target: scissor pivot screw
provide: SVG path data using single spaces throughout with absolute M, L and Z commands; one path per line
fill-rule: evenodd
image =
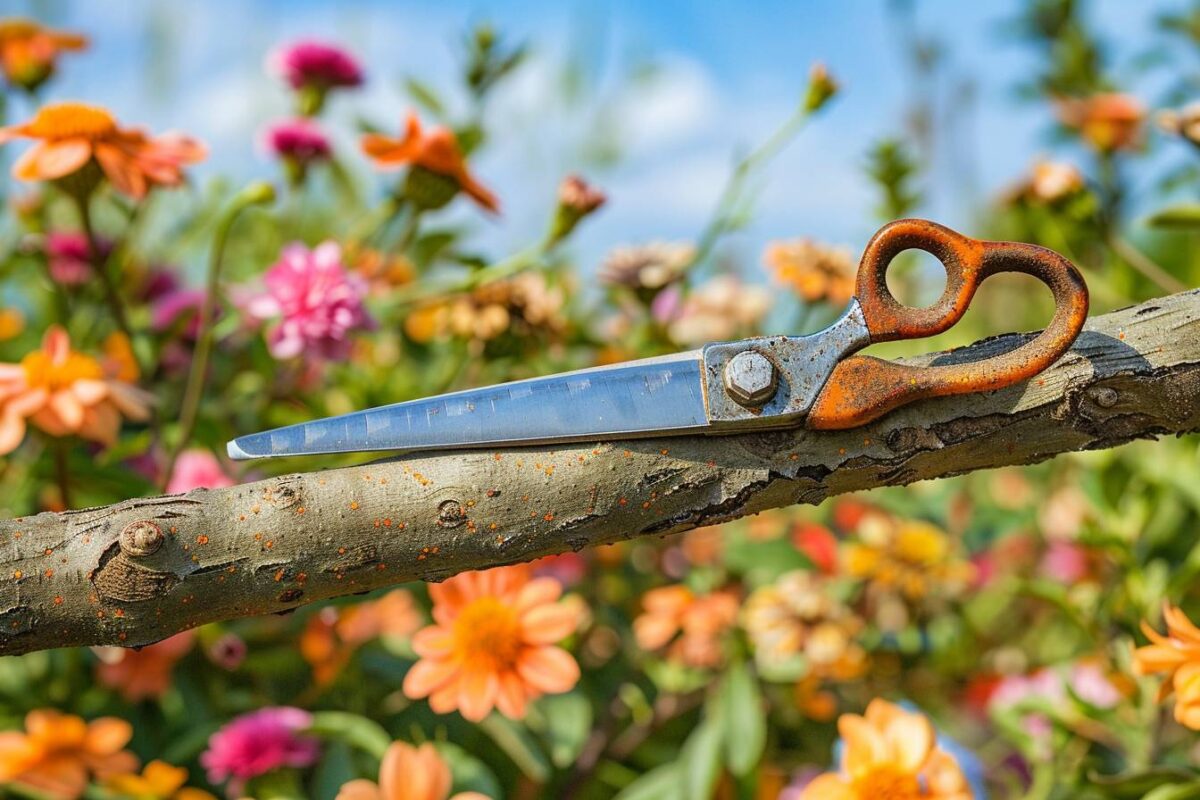
M 734 356 L 727 364 L 724 373 L 724 384 L 727 392 L 734 401 L 745 407 L 760 407 L 773 397 L 777 389 L 777 372 L 773 363 L 761 353 L 753 351 L 744 351 Z

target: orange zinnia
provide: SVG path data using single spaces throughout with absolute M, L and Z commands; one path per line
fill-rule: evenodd
M 31 711 L 25 718 L 26 733 L 11 731 L 0 733 L 0 785 L 11 782 L 32 788 L 51 797 L 68 799 L 80 797 L 86 789 L 90 774 L 102 779 L 113 775 L 135 771 L 138 764 L 136 756 L 123 749 L 132 735 L 132 728 L 126 720 L 110 717 L 100 718 L 89 723 L 78 717 L 50 709 Z
M 129 797 L 141 800 L 215 800 L 214 796 L 207 791 L 184 786 L 188 776 L 187 770 L 156 759 L 147 764 L 141 774 L 126 774 L 112 776 L 105 781 L 106 788 L 121 797 Z
M 1143 620 L 1142 630 L 1152 643 L 1134 650 L 1133 670 L 1136 675 L 1144 675 L 1165 673 L 1167 677 L 1160 690 L 1160 701 L 1174 691 L 1176 698 L 1174 716 L 1179 723 L 1193 730 L 1200 730 L 1200 631 L 1178 607 L 1165 604 L 1163 614 L 1167 626 L 1168 636 L 1160 635 Z
M 645 650 L 657 650 L 671 644 L 667 652 L 668 657 L 694 667 L 716 667 L 724 657 L 723 635 L 736 621 L 739 603 L 736 594 L 731 590 L 720 590 L 699 597 L 683 584 L 650 589 L 643 598 L 644 613 L 634 620 L 633 629 L 638 645 Z
M 527 702 L 546 694 L 565 693 L 579 681 L 580 669 L 570 654 L 555 645 L 574 631 L 579 623 L 578 609 L 558 601 L 563 587 L 550 577 L 532 579 L 528 564 L 460 574 L 430 588 L 435 624 L 422 629 L 412 639 L 413 648 L 421 658 L 406 674 L 402 690 L 410 699 L 428 697 L 431 709 L 438 713 L 448 713 L 457 708 L 466 719 L 477 722 L 486 717 L 493 707 L 514 720 L 524 717 Z
M 95 648 L 101 660 L 96 669 L 96 677 L 100 683 L 119 692 L 127 701 L 134 702 L 145 699 L 161 697 L 171 685 L 172 675 L 176 663 L 191 650 L 195 636 L 194 631 L 186 631 L 137 650 L 118 647 Z
M 499 204 L 495 195 L 476 180 L 467 167 L 455 134 L 449 128 L 439 127 L 424 133 L 420 120 L 414 112 L 407 117 L 405 134 L 401 139 L 373 133 L 364 135 L 361 143 L 364 152 L 379 166 L 387 168 L 408 164 L 448 178 L 481 206 L 491 212 L 499 212 Z
M 61 52 L 82 50 L 88 45 L 88 39 L 83 35 L 53 30 L 42 26 L 37 22 L 27 19 L 16 18 L 0 20 L 0 66 L 9 82 L 30 91 L 34 90 L 53 74 L 57 57 Z
M 111 113 L 101 107 L 75 102 L 61 102 L 43 106 L 31 120 L 22 124 L 0 128 L 0 145 L 18 137 L 36 139 L 37 143 L 13 164 L 12 175 L 22 181 L 55 180 L 74 174 L 94 161 L 118 191 L 140 200 L 152 186 L 175 186 L 184 182 L 182 167 L 202 160 L 206 154 L 205 147 L 195 140 L 180 134 L 168 133 L 153 138 L 141 129 L 120 127 Z
M 388 748 L 381 764 L 378 784 L 372 781 L 363 779 L 351 781 L 342 786 L 335 800 L 448 800 L 452 785 L 452 775 L 448 766 L 429 742 L 417 748 L 403 742 L 394 742 Z M 455 795 L 451 800 L 487 800 L 486 796 L 476 792 L 463 792 Z
M 933 727 L 925 716 L 877 698 L 869 704 L 865 716 L 846 714 L 839 717 L 838 728 L 844 747 L 840 772 L 823 774 L 806 786 L 800 800 L 949 800 L 971 800 L 974 795 L 961 769 L 953 756 L 938 747 Z

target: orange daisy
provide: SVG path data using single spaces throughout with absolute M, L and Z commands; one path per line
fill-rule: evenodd
M 646 650 L 657 650 L 671 645 L 667 651 L 668 657 L 694 667 L 705 668 L 719 666 L 724 656 L 723 639 L 725 634 L 736 622 L 739 604 L 736 593 L 731 590 L 719 590 L 706 595 L 697 595 L 686 586 L 672 585 L 647 591 L 642 600 L 644 612 L 634 620 L 633 629 L 638 646 Z
M 154 186 L 175 186 L 184 182 L 182 167 L 203 160 L 206 154 L 204 146 L 192 138 L 173 133 L 152 137 L 142 129 L 120 127 L 111 113 L 104 108 L 77 102 L 61 102 L 44 105 L 31 120 L 25 123 L 0 128 L 0 144 L 22 137 L 38 140 L 36 144 L 14 163 L 12 173 L 18 179 L 30 181 L 56 180 L 76 173 L 94 162 L 117 190 L 139 200 Z
M 1142 630 L 1152 643 L 1136 649 L 1133 655 L 1133 672 L 1138 675 L 1165 673 L 1167 677 L 1160 690 L 1160 700 L 1174 691 L 1176 698 L 1174 716 L 1179 723 L 1193 730 L 1200 730 L 1200 631 L 1178 607 L 1165 604 L 1163 614 L 1167 627 L 1167 636 L 1159 634 L 1143 621 Z
M 838 729 L 844 746 L 840 772 L 822 774 L 806 786 L 800 800 L 931 800 L 972 800 L 973 793 L 955 758 L 937 746 L 935 731 L 926 716 L 877 698 L 869 704 L 864 716 L 845 714 L 838 719 Z
M 494 213 L 499 211 L 499 200 L 469 172 L 455 133 L 446 127 L 439 127 L 424 133 L 418 116 L 411 112 L 407 119 L 404 137 L 396 138 L 374 133 L 364 135 L 361 141 L 363 151 L 380 167 L 389 168 L 408 164 L 448 178 L 482 207 Z
M 132 728 L 126 720 L 110 717 L 101 718 L 88 723 L 81 718 L 51 709 L 31 711 L 25 718 L 25 733 L 14 731 L 0 733 L 0 785 L 11 782 L 28 787 L 54 798 L 69 800 L 80 797 L 87 787 L 90 774 L 103 780 L 113 775 L 132 772 L 137 769 L 138 761 L 135 755 L 123 749 L 132 736 Z
M 189 775 L 185 768 L 172 765 L 160 760 L 154 760 L 147 764 L 141 774 L 127 774 L 111 776 L 105 782 L 105 786 L 111 791 L 121 797 L 139 798 L 139 800 L 215 800 L 214 796 L 207 791 L 184 786 Z
M 579 623 L 578 608 L 559 602 L 563 587 L 551 577 L 532 578 L 528 564 L 461 574 L 429 587 L 434 623 L 413 636 L 412 646 L 421 659 L 410 669 L 403 683 L 404 694 L 413 699 L 428 697 L 431 709 L 440 714 L 458 709 L 466 719 L 477 722 L 485 718 L 494 707 L 512 719 L 524 718 L 527 703 L 545 694 L 568 692 L 579 680 L 580 670 L 572 655 L 555 645 L 574 631 Z
M 452 777 L 449 767 L 429 742 L 417 748 L 403 742 L 394 742 L 388 748 L 381 764 L 378 783 L 364 779 L 350 781 L 342 786 L 335 800 L 447 800 L 450 796 Z M 463 792 L 455 795 L 451 800 L 487 800 L 486 796 L 476 792 Z
M 32 20 L 20 18 L 0 20 L 0 66 L 9 82 L 31 92 L 53 75 L 58 55 L 65 51 L 78 51 L 86 48 L 89 40 L 83 35 L 49 29 Z
M 192 649 L 196 633 L 189 630 L 137 650 L 118 647 L 94 648 L 101 660 L 96 669 L 96 677 L 100 683 L 119 692 L 127 701 L 134 702 L 145 699 L 162 697 L 170 686 L 175 665 Z

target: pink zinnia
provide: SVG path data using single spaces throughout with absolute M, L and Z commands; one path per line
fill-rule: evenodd
M 92 275 L 91 253 L 87 238 L 83 234 L 74 232 L 53 232 L 46 235 L 44 247 L 51 277 L 55 282 L 65 286 L 76 286 L 87 282 Z M 112 249 L 111 243 L 106 240 L 102 240 L 97 243 L 99 251 L 97 255 L 102 260 L 107 259 Z
M 363 73 L 357 61 L 344 50 L 336 46 L 313 40 L 305 40 L 281 47 L 272 53 L 268 60 L 269 69 L 285 79 L 294 90 L 308 87 L 327 88 L 360 86 L 363 81 Z
M 280 260 L 268 270 L 265 276 L 265 293 L 251 300 L 248 311 L 263 320 L 281 317 L 281 321 L 267 334 L 271 354 L 278 359 L 287 359 L 301 354 L 328 359 L 342 359 L 348 355 L 350 347 L 349 333 L 357 329 L 370 329 L 374 324 L 363 305 L 367 287 L 363 280 L 347 271 L 341 260 L 341 250 L 337 243 L 328 240 L 311 250 L 295 242 L 283 248 Z
M 269 707 L 237 717 L 210 737 L 208 749 L 200 756 L 200 763 L 206 768 L 208 780 L 215 784 L 232 779 L 230 789 L 234 796 L 240 794 L 244 781 L 284 767 L 303 768 L 314 764 L 319 755 L 319 742 L 313 738 L 298 733 L 311 725 L 312 719 L 309 713 L 295 707 Z
M 315 161 L 329 159 L 331 152 L 330 142 L 320 127 L 309 119 L 300 118 L 278 122 L 270 126 L 265 132 L 264 143 L 268 151 L 278 157 L 293 161 L 300 165 L 306 165 Z
M 223 470 L 219 461 L 211 452 L 201 449 L 189 449 L 180 454 L 175 464 L 173 472 L 166 488 L 168 494 L 184 493 L 197 488 L 211 489 L 232 486 L 235 482 Z

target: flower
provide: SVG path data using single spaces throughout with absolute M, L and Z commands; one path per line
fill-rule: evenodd
M 203 160 L 206 154 L 205 147 L 195 140 L 180 134 L 168 133 L 153 138 L 141 129 L 119 127 L 115 117 L 101 107 L 75 102 L 59 102 L 43 106 L 30 122 L 0 128 L 0 145 L 18 137 L 33 138 L 38 142 L 14 163 L 12 173 L 15 178 L 28 181 L 61 179 L 79 172 L 94 162 L 116 189 L 139 200 L 154 186 L 175 186 L 184 182 L 182 167 Z
M 421 627 L 423 621 L 410 592 L 397 588 L 376 600 L 340 607 L 327 607 L 310 617 L 300 638 L 299 647 L 302 657 L 312 666 L 315 683 L 322 686 L 332 682 L 348 662 L 356 648 L 377 637 L 408 637 Z
M 49 233 L 45 238 L 44 249 L 51 278 L 56 282 L 65 286 L 76 286 L 86 283 L 93 275 L 93 257 L 90 243 L 83 233 L 58 231 Z M 96 241 L 97 252 L 95 256 L 100 263 L 104 263 L 112 252 L 113 244 L 108 239 L 100 238 Z
M 1029 675 L 1006 676 L 993 688 L 987 700 L 987 707 L 991 713 L 1004 712 L 1031 700 L 1037 705 L 1059 709 L 1068 706 L 1071 694 L 1096 708 L 1111 709 L 1121 700 L 1121 694 L 1098 664 L 1090 660 L 1073 663 L 1068 670 L 1043 668 Z M 1027 713 L 1021 723 L 1030 734 L 1044 741 L 1051 733 L 1051 722 L 1041 713 Z
M 33 20 L 18 18 L 0 20 L 0 67 L 9 83 L 30 92 L 35 90 L 53 75 L 58 54 L 68 51 L 79 51 L 85 49 L 88 43 L 87 37 L 83 35 L 50 29 Z
M 569 175 L 560 183 L 558 193 L 558 202 L 549 238 L 552 243 L 556 243 L 567 237 L 583 219 L 591 214 L 604 204 L 607 199 L 604 193 L 588 184 L 584 179 L 576 175 Z
M 750 331 L 758 325 L 769 309 L 771 296 L 766 287 L 746 285 L 731 275 L 719 275 L 698 287 L 685 298 L 680 309 L 668 326 L 668 333 L 673 340 L 683 345 L 698 345 L 708 342 L 738 338 L 741 333 Z
M 447 204 L 460 189 L 483 208 L 492 212 L 499 212 L 499 203 L 494 194 L 475 179 L 468 169 L 456 135 L 449 128 L 439 127 L 425 133 L 416 114 L 411 112 L 407 119 L 404 137 L 395 138 L 376 133 L 366 134 L 361 141 L 362 149 L 379 168 L 391 168 L 407 164 L 412 167 L 407 189 L 414 202 L 427 209 L 435 209 Z
M 366 280 L 371 292 L 386 292 L 392 289 L 412 283 L 417 277 L 416 266 L 403 252 L 388 252 L 366 247 L 355 247 L 348 255 L 353 269 Z
M 508 279 L 490 282 L 478 287 L 469 293 L 439 300 L 416 309 L 405 319 L 405 331 L 414 341 L 425 342 L 449 336 L 490 342 L 508 331 L 522 339 L 540 332 L 553 336 L 562 332 L 568 323 L 562 313 L 567 298 L 562 287 L 549 285 L 543 273 L 525 272 Z
M 364 79 L 361 67 L 355 58 L 341 48 L 331 44 L 313 40 L 303 40 L 277 48 L 267 58 L 267 69 L 280 77 L 299 93 L 299 103 L 301 112 L 308 116 L 319 113 L 330 89 L 360 87 Z
M 316 739 L 303 735 L 299 732 L 312 724 L 312 715 L 295 707 L 267 707 L 237 717 L 213 734 L 209 739 L 208 748 L 200 755 L 200 762 L 206 769 L 209 782 L 215 784 L 231 779 L 230 789 L 232 794 L 239 795 L 246 780 L 286 767 L 304 768 L 315 763 L 319 755 L 319 743 Z
M 1200 631 L 1180 608 L 1164 603 L 1163 615 L 1167 625 L 1167 636 L 1160 635 L 1143 620 L 1141 628 L 1152 644 L 1137 648 L 1133 655 L 1133 670 L 1135 675 L 1166 674 L 1166 679 L 1160 688 L 1159 699 L 1163 699 L 1173 691 L 1176 696 L 1174 716 L 1179 723 L 1193 730 L 1200 730 Z
M 14 308 L 0 308 L 0 342 L 7 341 L 17 337 L 24 331 L 26 322 L 24 314 L 18 309 Z
M 452 777 L 449 767 L 429 742 L 416 747 L 403 742 L 393 742 L 388 748 L 381 763 L 378 783 L 363 779 L 351 781 L 342 786 L 335 800 L 447 800 L 450 796 Z M 462 792 L 454 795 L 451 800 L 487 800 L 486 796 L 476 792 Z
M 65 330 L 53 325 L 44 336 L 42 348 L 27 354 L 19 364 L 0 364 L 0 455 L 10 452 L 19 445 L 25 434 L 27 420 L 51 436 L 76 435 L 108 445 L 115 443 L 122 416 L 139 421 L 148 419 L 152 397 L 129 383 L 118 378 L 116 365 L 104 366 L 97 360 L 71 350 L 69 338 Z
M 1164 110 L 1157 115 L 1156 120 L 1159 126 L 1163 131 L 1181 138 L 1194 146 L 1200 146 L 1200 102 L 1193 102 L 1178 110 Z
M 855 292 L 856 268 L 851 251 L 847 248 L 825 246 L 811 239 L 773 242 L 768 245 L 764 253 L 764 260 L 777 282 L 791 288 L 807 303 L 822 301 L 839 306 L 848 302 Z
M 1076 193 L 1084 188 L 1085 180 L 1079 169 L 1070 163 L 1040 160 L 1034 164 L 1028 187 L 1031 196 L 1043 202 L 1052 203 Z
M 95 648 L 101 660 L 96 669 L 96 676 L 100 683 L 116 690 L 129 702 L 161 697 L 169 688 L 175 664 L 191 650 L 195 636 L 194 631 L 186 631 L 138 650 L 116 647 Z
M 373 328 L 373 322 L 362 303 L 366 293 L 365 281 L 347 271 L 343 264 L 340 245 L 332 241 L 327 241 L 310 250 L 297 242 L 283 248 L 280 259 L 265 275 L 266 292 L 250 302 L 249 313 L 262 319 L 282 318 L 267 336 L 271 353 L 277 359 L 293 358 L 304 352 L 305 356 L 329 359 L 343 359 L 349 354 L 351 344 L 349 336 L 354 330 Z
M 264 145 L 269 152 L 283 161 L 291 181 L 296 185 L 303 181 L 311 164 L 329 159 L 331 155 L 331 145 L 324 131 L 314 121 L 304 118 L 276 122 L 268 128 L 264 135 Z
M 898 593 L 910 601 L 922 599 L 937 589 L 957 590 L 965 587 L 972 577 L 971 564 L 956 553 L 945 533 L 932 524 L 918 520 L 894 520 L 878 513 L 870 513 L 858 524 L 858 541 L 844 544 L 841 564 L 848 575 L 869 580 L 877 587 Z
M 752 592 L 742 611 L 742 621 L 759 663 L 769 667 L 779 666 L 798 656 L 804 657 L 804 673 L 840 680 L 849 680 L 859 676 L 865 668 L 866 653 L 854 639 L 863 627 L 862 621 L 843 603 L 835 598 L 828 583 L 809 571 L 798 570 L 784 574 L 774 583 L 759 588 Z
M 175 766 L 160 760 L 154 760 L 147 764 L 141 774 L 128 774 L 111 776 L 105 780 L 106 788 L 122 797 L 138 798 L 140 800 L 216 800 L 210 793 L 202 790 L 184 786 L 187 780 L 188 772 L 185 768 Z
M 727 589 L 715 591 L 706 595 L 697 595 L 685 585 L 671 585 L 650 590 L 641 598 L 644 612 L 634 620 L 633 629 L 638 646 L 646 650 L 657 650 L 669 646 L 667 657 L 690 666 L 706 668 L 718 666 L 724 655 L 723 636 L 736 622 L 738 611 L 738 599 L 735 591 Z
M 413 699 L 428 697 L 431 710 L 445 714 L 457 708 L 466 719 L 478 723 L 494 708 L 511 719 L 524 718 L 527 703 L 545 694 L 565 693 L 578 682 L 581 671 L 570 653 L 555 645 L 576 630 L 579 609 L 558 601 L 563 587 L 551 578 L 533 578 L 528 564 L 460 574 L 429 588 L 434 624 L 422 629 L 413 637 L 412 646 L 420 658 L 404 678 L 403 693 Z
M 675 242 L 653 242 L 642 245 L 617 247 L 610 252 L 598 271 L 599 282 L 613 286 L 622 286 L 632 289 L 645 299 L 651 298 L 664 288 L 682 279 L 696 255 L 695 247 L 689 243 Z
M 224 470 L 215 455 L 209 450 L 194 448 L 186 450 L 180 454 L 175 464 L 174 469 L 166 487 L 166 493 L 170 494 L 185 493 L 197 488 L 212 489 L 232 486 L 235 482 Z
M 837 549 L 838 545 L 836 537 L 828 528 L 817 523 L 805 521 L 799 521 L 791 529 L 791 540 L 796 549 L 805 555 L 816 569 L 825 574 L 831 574 L 836 571 L 838 558 Z
M 1118 93 L 1101 93 L 1084 98 L 1064 98 L 1057 101 L 1057 111 L 1060 121 L 1068 127 L 1077 130 L 1084 141 L 1101 153 L 1110 153 L 1134 148 L 1140 141 L 1142 124 L 1146 114 L 1144 106 L 1134 96 Z
M 840 89 L 839 83 L 831 76 L 823 63 L 818 62 L 814 64 L 810 70 L 809 80 L 805 95 L 804 108 L 807 113 L 812 113 L 823 107 Z
M 180 320 L 184 320 L 180 334 L 185 338 L 194 342 L 199 335 L 200 323 L 199 316 L 206 296 L 204 290 L 196 289 L 176 288 L 157 294 L 151 301 L 151 328 L 158 332 L 166 332 Z
M 0 785 L 11 782 L 33 789 L 54 798 L 72 799 L 80 797 L 86 789 L 90 775 L 103 779 L 111 775 L 131 772 L 137 769 L 137 757 L 123 749 L 132 736 L 132 727 L 123 719 L 104 717 L 88 722 L 79 717 L 62 713 L 52 708 L 30 711 L 25 718 L 25 733 L 11 731 L 0 733 Z
M 838 728 L 844 747 L 839 771 L 820 775 L 805 787 L 800 796 L 801 800 L 898 800 L 972 800 L 974 793 L 956 758 L 938 744 L 933 727 L 925 716 L 880 699 L 875 699 L 868 705 L 865 715 L 845 714 L 838 719 Z

